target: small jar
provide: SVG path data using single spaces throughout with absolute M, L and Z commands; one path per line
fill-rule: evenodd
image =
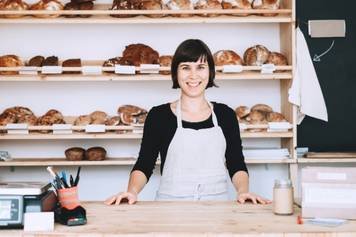
M 293 189 L 291 180 L 286 180 L 280 179 L 282 180 L 275 180 L 275 183 L 273 193 L 273 212 L 278 215 L 292 215 L 293 213 L 293 202 L 294 204 L 293 195 Z

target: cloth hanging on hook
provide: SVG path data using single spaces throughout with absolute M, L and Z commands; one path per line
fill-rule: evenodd
M 306 115 L 315 118 L 323 120 L 327 122 L 328 120 L 328 115 L 326 105 L 324 99 L 317 76 L 309 51 L 308 46 L 305 39 L 303 34 L 299 27 L 296 30 L 296 69 L 294 72 L 294 77 L 291 88 L 289 90 L 289 102 L 297 106 L 298 108 L 297 123 L 300 124 Z

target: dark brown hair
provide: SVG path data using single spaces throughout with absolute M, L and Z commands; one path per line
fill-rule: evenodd
M 197 62 L 200 58 L 208 63 L 209 69 L 209 81 L 206 88 L 212 87 L 213 86 L 217 87 L 214 82 L 215 76 L 215 67 L 213 57 L 210 50 L 206 44 L 202 41 L 198 39 L 189 39 L 182 42 L 177 48 L 173 57 L 171 67 L 171 71 L 173 84 L 172 88 L 176 89 L 180 87 L 178 83 L 178 79 L 177 77 L 179 64 L 183 62 Z

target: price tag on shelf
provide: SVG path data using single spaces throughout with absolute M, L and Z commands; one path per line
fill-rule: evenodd
M 41 73 L 42 72 L 44 74 L 61 74 L 62 72 L 62 66 L 43 66 L 42 69 Z
M 289 122 L 270 122 L 269 121 L 268 126 L 267 132 L 286 132 L 293 127 L 292 126 Z
M 91 125 L 86 125 L 85 130 L 85 132 L 90 133 L 105 133 L 106 129 L 105 128 L 106 126 L 102 124 L 89 124 Z
M 23 67 L 21 67 L 20 71 L 19 69 L 19 74 L 22 75 L 36 75 L 38 74 L 37 69 L 37 67 L 33 67 L 25 66 Z
M 276 69 L 275 65 L 273 64 L 263 64 L 261 67 L 261 73 L 264 74 L 272 74 Z
M 223 69 L 222 72 L 225 73 L 241 73 L 243 70 L 243 66 L 241 65 L 223 65 Z
M 102 67 L 100 66 L 82 66 L 82 71 L 83 75 L 101 75 L 102 73 Z
M 140 67 L 140 73 L 147 74 L 157 74 L 159 73 L 160 65 L 158 64 L 141 64 Z
M 72 134 L 72 125 L 70 124 L 53 124 L 52 126 L 53 134 Z
M 119 65 L 115 64 L 115 72 L 116 74 L 120 74 L 135 75 L 135 66 Z
M 6 125 L 6 129 L 11 130 L 27 130 L 28 128 L 28 124 L 24 123 L 15 124 L 11 123 L 10 123 Z

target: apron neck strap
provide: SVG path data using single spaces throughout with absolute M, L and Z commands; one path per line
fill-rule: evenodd
M 182 128 L 183 126 L 182 118 L 181 107 L 181 101 L 180 99 L 177 101 L 176 110 L 177 124 L 178 128 Z M 213 124 L 214 124 L 214 127 L 218 126 L 218 124 L 216 116 L 214 112 L 213 106 L 211 102 L 208 102 L 210 108 L 211 108 Z

